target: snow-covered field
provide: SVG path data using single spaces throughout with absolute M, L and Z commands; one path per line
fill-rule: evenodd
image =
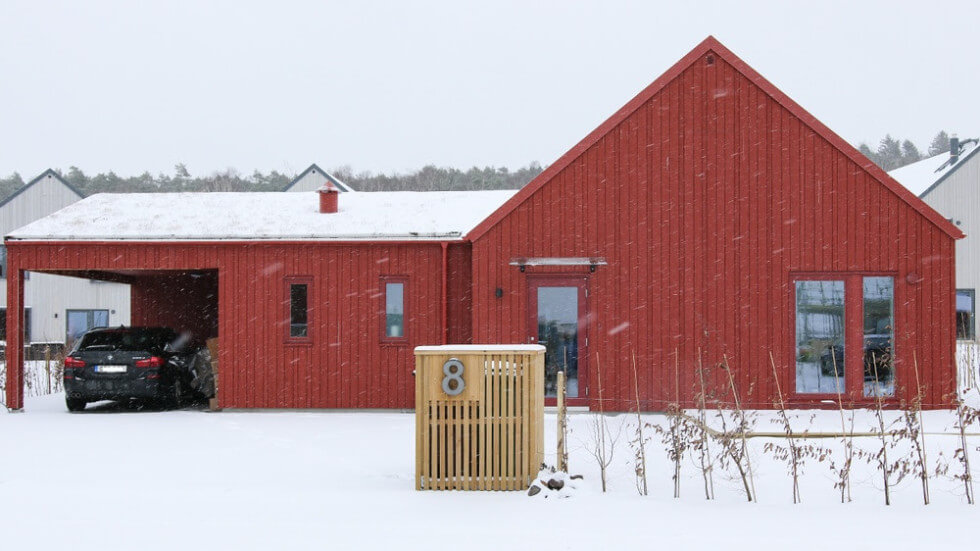
M 648 446 L 650 497 L 637 496 L 631 452 L 626 442 L 635 424 L 635 415 L 611 416 L 609 424 L 629 423 L 610 467 L 610 493 L 600 493 L 597 469 L 586 451 L 592 416 L 582 412 L 570 417 L 570 471 L 586 475 L 585 487 L 568 499 L 528 498 L 524 492 L 418 492 L 414 490 L 414 414 L 390 412 L 269 411 L 132 411 L 113 405 L 97 406 L 81 414 L 66 413 L 62 394 L 28 398 L 25 413 L 0 413 L 0 537 L 4 549 L 605 549 L 643 548 L 806 549 L 848 548 L 915 549 L 974 544 L 979 510 L 966 504 L 959 482 L 944 477 L 932 479 L 932 505 L 922 506 L 918 480 L 906 479 L 894 491 L 892 507 L 884 507 L 877 470 L 862 461 L 855 467 L 853 501 L 843 506 L 826 463 L 808 463 L 801 485 L 803 504 L 791 505 L 791 482 L 784 465 L 763 452 L 764 439 L 750 439 L 760 503 L 745 503 L 737 480 L 718 472 L 715 502 L 704 501 L 700 473 L 690 459 L 683 462 L 681 499 L 672 499 L 671 466 L 656 435 Z M 930 462 L 953 453 L 958 437 L 933 434 L 954 430 L 950 412 L 926 412 Z M 835 430 L 841 426 L 838 411 L 797 412 L 798 429 Z M 547 461 L 554 462 L 555 415 L 547 413 Z M 768 414 L 760 414 L 756 430 L 777 431 Z M 874 418 L 862 411 L 854 429 L 870 430 Z M 980 437 L 971 437 L 971 450 L 980 462 Z M 874 450 L 877 439 L 860 439 L 862 446 Z M 818 441 L 840 453 L 838 440 Z M 660 423 L 663 417 L 650 415 L 646 420 Z

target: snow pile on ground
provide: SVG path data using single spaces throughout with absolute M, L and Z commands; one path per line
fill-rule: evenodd
M 649 496 L 638 496 L 633 451 L 629 446 L 637 421 L 634 413 L 608 416 L 612 434 L 623 428 L 607 474 L 609 493 L 601 493 L 599 472 L 590 451 L 592 414 L 578 413 L 569 416 L 569 471 L 586 477 L 572 499 L 532 499 L 525 492 L 443 492 L 414 490 L 414 417 L 413 413 L 328 411 L 139 411 L 103 404 L 80 414 L 67 414 L 62 394 L 27 399 L 25 413 L 0 413 L 0 533 L 5 549 L 358 549 L 606 549 L 664 547 L 726 549 L 786 548 L 795 550 L 862 547 L 897 549 L 937 548 L 972 545 L 978 509 L 965 504 L 961 482 L 952 478 L 958 463 L 951 459 L 958 445 L 954 415 L 947 411 L 925 412 L 929 462 L 950 461 L 950 473 L 931 479 L 932 506 L 922 506 L 918 479 L 907 477 L 892 489 L 893 507 L 884 507 L 879 471 L 868 460 L 854 462 L 852 502 L 842 505 L 828 461 L 807 460 L 800 484 L 802 504 L 793 506 L 788 466 L 763 450 L 771 438 L 748 439 L 759 503 L 747 503 L 736 472 L 718 465 L 714 472 L 715 501 L 706 501 L 696 455 L 686 454 L 681 469 L 681 498 L 673 499 L 673 466 L 656 434 L 646 447 Z M 794 430 L 831 431 L 841 427 L 839 411 L 790 412 Z M 555 465 L 556 417 L 548 412 L 545 421 L 545 463 Z M 758 412 L 755 419 L 757 431 L 780 431 L 772 412 Z M 869 431 L 878 423 L 869 411 L 855 413 L 855 431 Z M 841 456 L 840 438 L 806 441 L 827 448 L 833 459 Z M 978 427 L 972 426 L 969 449 L 980 462 Z M 877 438 L 856 438 L 854 446 L 874 453 Z M 643 415 L 644 423 L 666 423 L 662 415 Z M 907 452 L 900 447 L 888 451 L 892 460 Z M 891 411 L 887 423 L 901 415 Z
M 533 482 L 528 489 L 528 496 L 535 497 L 540 499 L 555 498 L 567 498 L 572 496 L 585 487 L 584 477 L 581 475 L 570 474 L 563 471 L 558 471 L 551 467 L 546 467 L 541 469 Z

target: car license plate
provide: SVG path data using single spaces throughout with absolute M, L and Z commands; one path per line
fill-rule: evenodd
M 100 373 L 124 373 L 128 370 L 126 365 L 98 365 L 94 367 L 95 372 Z

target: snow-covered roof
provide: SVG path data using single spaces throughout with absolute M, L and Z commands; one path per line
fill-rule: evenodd
M 234 240 L 402 240 L 459 239 L 513 195 L 515 190 L 420 192 L 367 192 L 342 194 L 339 198 L 339 212 L 330 214 L 318 212 L 319 200 L 317 192 L 164 193 L 97 194 L 11 232 L 7 238 L 22 240 L 140 240 L 179 241 Z
M 888 174 L 917 196 L 922 196 L 935 184 L 964 163 L 980 149 L 976 145 L 968 144 L 963 147 L 956 163 L 949 163 L 950 159 L 949 153 L 943 153 L 902 167 L 889 172 Z

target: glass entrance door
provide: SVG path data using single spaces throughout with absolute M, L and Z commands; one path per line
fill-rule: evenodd
M 585 365 L 587 360 L 586 311 L 585 278 L 567 277 L 541 276 L 529 279 L 530 294 L 530 342 L 545 345 L 545 398 L 555 398 L 557 390 L 557 372 L 565 371 L 567 383 L 567 396 L 571 402 L 583 403 L 587 393 L 587 383 Z

